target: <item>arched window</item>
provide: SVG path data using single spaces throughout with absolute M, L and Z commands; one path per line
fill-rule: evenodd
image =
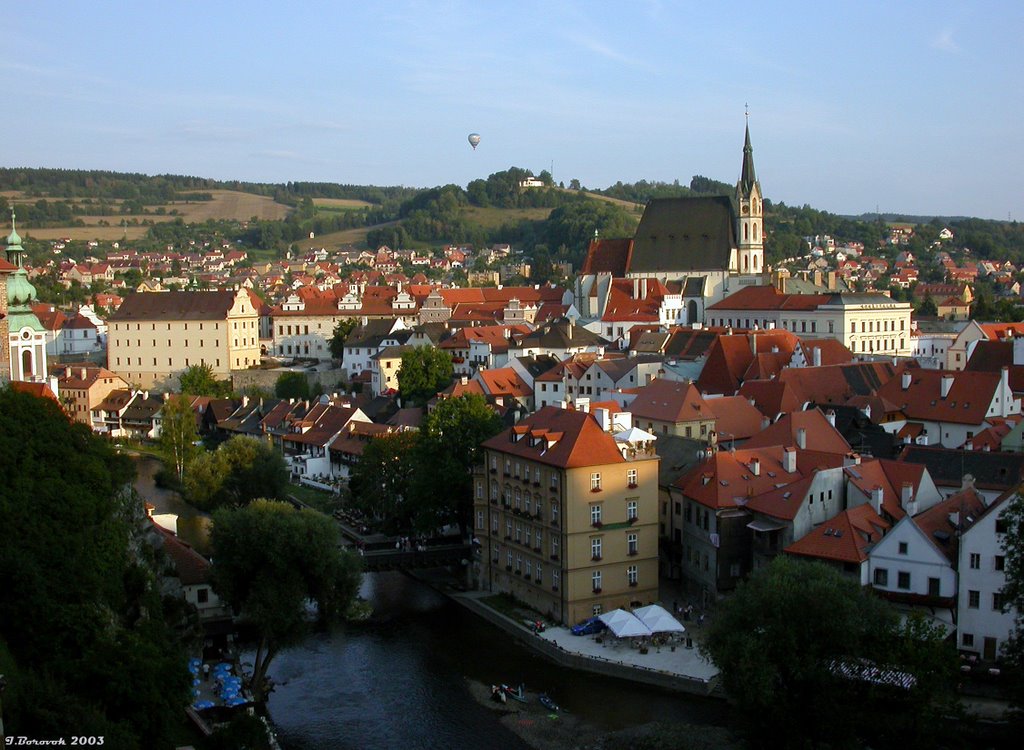
M 753 229 L 753 237 L 756 242 L 758 239 L 758 225 L 754 222 Z
M 743 270 L 746 271 L 750 269 L 748 267 L 749 263 L 749 257 L 746 255 L 744 255 L 744 261 L 743 266 L 744 266 Z
M 749 239 L 749 225 L 745 223 L 744 224 L 744 239 L 745 241 Z
M 26 348 L 22 353 L 22 379 L 30 378 L 33 374 L 32 357 L 32 351 Z
M 687 304 L 687 324 L 692 325 L 697 319 L 697 304 L 695 300 L 690 300 Z

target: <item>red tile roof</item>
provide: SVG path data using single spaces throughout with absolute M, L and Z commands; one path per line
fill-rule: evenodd
M 716 429 L 720 440 L 727 435 L 736 440 L 744 440 L 761 431 L 764 415 L 745 397 L 739 395 L 704 399 L 706 406 L 716 419 Z
M 629 261 L 632 251 L 633 239 L 596 239 L 591 241 L 586 258 L 580 271 L 581 274 L 591 274 L 608 273 L 617 278 L 624 277 L 629 267 Z
M 562 468 L 573 468 L 623 463 L 627 460 L 621 454 L 613 437 L 603 431 L 595 419 L 588 413 L 561 409 L 549 406 L 541 409 L 483 444 L 485 448 Z
M 985 511 L 987 506 L 983 497 L 972 488 L 968 488 L 957 493 L 913 517 L 913 522 L 942 553 L 953 563 L 957 562 L 958 552 L 958 541 L 961 531 L 974 523 L 967 518 L 977 520 Z
M 804 430 L 804 445 L 800 448 L 812 448 L 816 451 L 846 455 L 852 452 L 852 448 L 821 411 L 815 408 L 804 411 L 797 411 L 786 414 L 768 427 L 752 437 L 744 446 L 749 447 L 765 447 L 773 445 L 798 445 L 798 432 Z
M 904 390 L 902 376 L 892 378 L 878 390 L 878 395 L 899 406 L 908 419 L 915 420 L 945 422 L 974 425 L 982 423 L 993 400 L 1001 377 L 1000 373 L 932 370 L 917 368 L 911 371 L 910 385 Z M 941 392 L 943 378 L 949 378 L 951 382 L 947 396 L 943 399 Z
M 882 537 L 891 528 L 891 524 L 876 513 L 869 503 L 844 511 L 828 521 L 820 525 L 785 549 L 785 553 L 820 559 L 857 564 L 866 562 L 870 550 Z
M 754 401 L 754 405 L 766 416 L 773 420 L 781 413 L 794 411 L 802 408 L 803 403 L 797 397 L 792 387 L 786 382 L 779 380 L 747 380 L 742 384 L 738 395 Z
M 695 467 L 674 482 L 673 486 L 680 488 L 686 496 L 712 509 L 731 508 L 745 505 L 750 498 L 775 488 L 776 484 L 790 484 L 804 478 L 804 473 L 798 461 L 795 472 L 786 472 L 783 466 L 783 446 L 775 446 L 767 448 L 740 448 L 733 451 L 716 451 L 711 457 Z M 754 459 L 757 459 L 757 474 L 754 473 Z
M 628 406 L 628 410 L 637 418 L 662 421 L 676 424 L 701 420 L 713 420 L 715 415 L 699 391 L 693 384 L 656 378 L 648 384 L 637 389 L 635 398 Z
M 749 286 L 743 288 L 719 302 L 707 307 L 707 311 L 761 310 L 814 311 L 820 306 L 827 303 L 832 297 L 828 294 L 785 294 L 773 286 Z
M 705 393 L 735 394 L 745 379 L 762 379 L 777 375 L 790 360 L 799 340 L 793 333 L 781 329 L 745 334 L 721 335 L 710 348 L 705 365 L 697 382 L 698 388 Z M 755 358 L 755 349 L 759 356 Z

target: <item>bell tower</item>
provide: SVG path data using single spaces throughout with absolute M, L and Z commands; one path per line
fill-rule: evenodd
M 763 210 L 761 189 L 755 173 L 749 130 L 749 113 L 746 113 L 747 119 L 741 176 L 736 188 L 736 201 L 739 211 L 737 222 L 737 270 L 742 274 L 762 274 L 764 270 L 763 245 Z
M 7 260 L 14 269 L 7 279 L 7 332 L 9 363 L 9 379 L 14 381 L 45 382 L 47 375 L 45 330 L 30 307 L 36 300 L 36 291 L 29 281 L 23 259 L 24 252 L 21 239 L 15 229 L 15 216 L 12 208 L 11 217 L 12 230 L 7 239 Z

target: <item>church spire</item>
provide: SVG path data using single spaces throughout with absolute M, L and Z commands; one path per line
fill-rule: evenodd
M 749 112 L 746 113 L 747 121 L 745 131 L 745 139 L 743 151 L 743 158 L 741 180 L 741 187 L 743 192 L 748 196 L 756 180 L 749 129 Z

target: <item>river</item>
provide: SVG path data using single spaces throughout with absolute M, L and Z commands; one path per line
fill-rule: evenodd
M 361 593 L 373 606 L 374 616 L 370 622 L 344 625 L 331 633 L 316 634 L 276 658 L 269 671 L 276 684 L 268 706 L 284 749 L 340 748 L 383 749 L 397 748 L 480 747 L 509 750 L 527 747 L 520 738 L 497 721 L 494 713 L 471 697 L 467 679 L 485 684 L 525 682 L 530 690 L 547 691 L 565 709 L 608 731 L 655 721 L 724 724 L 726 707 L 715 701 L 673 694 L 633 683 L 565 669 L 539 657 L 497 629 L 424 584 L 400 573 L 366 574 Z M 138 490 L 162 512 L 179 512 L 188 522 L 179 527 L 191 543 L 205 544 L 202 515 L 151 482 L 157 462 L 140 458 Z

